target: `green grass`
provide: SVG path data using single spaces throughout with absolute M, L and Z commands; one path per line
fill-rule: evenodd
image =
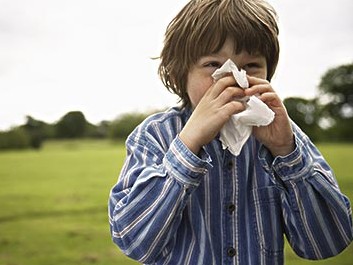
M 52 265 L 61 264 L 65 265 L 94 264 L 104 265 L 113 264 L 135 264 L 125 257 L 111 241 L 109 231 L 107 215 L 107 203 L 109 190 L 116 181 L 125 153 L 122 143 L 111 144 L 104 141 L 69 141 L 65 142 L 48 142 L 41 151 L 0 152 L 0 265 Z
M 59 142 L 47 142 L 43 149 L 39 151 L 9 151 L 0 153 L 0 265 L 68 265 L 91 264 L 107 265 L 119 264 L 128 265 L 137 263 L 125 257 L 111 241 L 107 217 L 107 201 L 110 188 L 116 181 L 125 156 L 125 151 L 122 143 L 112 143 L 105 141 L 63 141 Z M 339 183 L 343 192 L 353 200 L 353 164 L 350 157 L 353 152 L 353 145 L 320 144 L 320 149 L 334 169 Z M 315 262 L 305 261 L 299 258 L 287 247 L 286 256 L 286 264 L 295 265 L 315 264 L 319 265 L 334 264 L 345 265 L 352 264 L 353 256 L 353 245 L 338 256 L 324 261 Z

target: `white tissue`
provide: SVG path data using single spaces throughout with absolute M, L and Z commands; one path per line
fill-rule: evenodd
M 220 140 L 224 149 L 228 148 L 231 153 L 236 156 L 239 154 L 243 146 L 250 136 L 252 132 L 252 126 L 267 126 L 273 121 L 275 114 L 268 106 L 255 96 L 251 96 L 246 103 L 246 109 L 242 112 L 232 115 L 230 119 L 220 131 Z M 228 59 L 222 66 L 213 73 L 212 77 L 216 80 L 220 79 L 227 73 L 232 73 L 239 86 L 245 89 L 249 87 L 248 81 L 246 76 L 246 72 L 242 69 L 239 71 L 235 63 Z M 239 101 L 247 101 L 244 98 Z
M 212 74 L 212 78 L 213 76 L 214 80 L 217 80 L 221 78 L 227 73 L 233 73 L 235 79 L 240 87 L 244 88 L 244 89 L 249 87 L 249 84 L 247 79 L 245 70 L 241 69 L 240 72 L 234 62 L 230 59 L 228 59 L 223 65 Z

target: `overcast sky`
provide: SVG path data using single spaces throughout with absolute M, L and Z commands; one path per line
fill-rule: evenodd
M 114 0 L 0 0 L 0 131 L 24 123 L 26 115 L 51 123 L 56 121 L 69 111 L 77 110 L 82 111 L 90 122 L 97 123 L 103 120 L 111 120 L 125 112 L 157 109 L 176 104 L 176 97 L 168 92 L 162 85 L 157 74 L 158 61 L 150 59 L 159 55 L 166 26 L 187 1 L 181 0 L 118 1 Z M 297 96 L 311 98 L 317 94 L 317 86 L 322 75 L 330 68 L 343 64 L 353 62 L 353 0 L 324 1 L 320 0 L 271 0 L 279 15 L 281 52 L 279 65 L 273 80 L 273 85 L 281 97 Z

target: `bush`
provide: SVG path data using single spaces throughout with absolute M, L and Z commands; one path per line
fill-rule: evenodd
M 31 140 L 29 135 L 28 134 L 24 129 L 20 128 L 16 128 L 9 131 L 1 132 L 0 133 L 0 148 L 1 150 L 10 149 L 21 149 L 30 148 L 30 144 Z
M 136 113 L 129 113 L 121 116 L 112 122 L 109 129 L 109 137 L 113 139 L 126 139 L 129 134 L 133 131 L 135 127 L 143 121 L 147 116 L 146 114 Z
M 58 138 L 79 138 L 84 136 L 87 128 L 87 122 L 83 113 L 79 111 L 71 111 L 64 115 L 56 125 L 56 133 Z

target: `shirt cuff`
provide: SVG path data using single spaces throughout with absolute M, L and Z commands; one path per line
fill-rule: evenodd
M 178 135 L 172 142 L 168 151 L 165 156 L 164 162 L 168 171 L 170 175 L 187 187 L 192 186 L 198 186 L 200 182 L 202 177 L 208 172 L 208 169 L 211 165 L 211 159 L 208 153 L 202 148 L 198 156 L 193 153 L 181 140 Z
M 311 165 L 312 163 L 311 159 L 304 145 L 297 136 L 295 139 L 295 150 L 289 154 L 285 156 L 278 156 L 273 158 L 267 147 L 261 146 L 259 153 L 260 159 L 262 162 L 264 169 L 268 172 L 274 173 L 278 177 L 283 181 L 285 181 L 301 179 L 309 174 L 312 169 Z

